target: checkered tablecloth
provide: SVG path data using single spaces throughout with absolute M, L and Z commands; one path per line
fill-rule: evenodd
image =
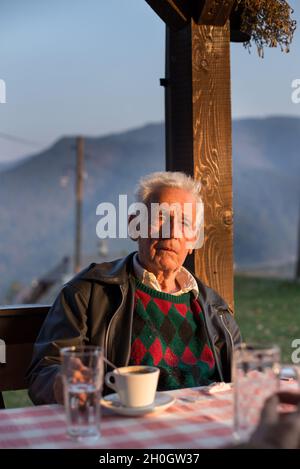
M 166 410 L 161 413 L 138 417 L 130 417 L 113 414 L 105 409 L 102 413 L 101 424 L 101 440 L 93 448 L 116 448 L 120 449 L 129 448 L 215 448 L 224 446 L 233 441 L 232 430 L 232 393 L 231 389 L 220 390 L 212 393 L 200 388 L 194 388 L 168 392 L 176 397 L 175 403 Z M 54 405 L 5 410 L 0 410 L 0 448 L 83 448 L 87 447 L 70 440 L 66 433 L 65 414 L 62 406 Z M 185 399 L 190 397 L 198 399 L 192 403 Z

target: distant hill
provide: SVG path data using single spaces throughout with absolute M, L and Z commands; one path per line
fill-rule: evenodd
M 1 162 L 0 160 L 0 172 L 5 171 L 12 168 L 13 167 L 18 163 L 14 162 Z
M 235 263 L 243 269 L 251 264 L 288 263 L 295 259 L 297 225 L 300 201 L 300 165 L 298 137 L 300 133 L 300 119 L 283 117 L 260 119 L 246 119 L 233 122 L 233 159 L 235 227 Z M 0 300 L 13 282 L 27 283 L 51 269 L 65 256 L 73 254 L 74 222 L 74 199 L 75 137 L 63 137 L 45 151 L 21 162 L 17 165 L 0 172 L 0 217 L 1 221 L 0 242 Z M 99 218 L 96 214 L 96 206 L 103 201 L 117 202 L 117 194 L 128 194 L 130 204 L 135 184 L 139 177 L 150 172 L 164 169 L 164 128 L 162 124 L 151 124 L 129 131 L 98 138 L 85 138 L 85 178 L 83 217 L 84 222 L 83 247 L 85 255 L 97 257 L 97 239 L 95 229 Z M 133 248 L 133 243 L 126 240 L 109 240 L 108 245 L 112 257 Z
M 246 119 L 233 122 L 233 171 L 234 193 L 235 233 L 235 257 L 237 265 L 244 267 L 256 264 L 291 264 L 295 260 L 297 240 L 297 226 L 300 213 L 300 159 L 298 138 L 300 130 L 300 118 L 273 117 L 262 119 Z

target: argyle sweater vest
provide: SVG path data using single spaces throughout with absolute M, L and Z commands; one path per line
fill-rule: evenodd
M 215 359 L 207 335 L 202 311 L 198 301 L 190 291 L 178 296 L 158 291 L 147 286 L 137 279 L 135 279 L 136 284 L 130 364 L 156 366 L 160 368 L 160 374 L 158 386 L 158 390 L 164 390 L 207 385 L 214 381 L 215 373 Z

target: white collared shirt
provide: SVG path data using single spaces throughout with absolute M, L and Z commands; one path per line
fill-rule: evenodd
M 187 292 L 192 291 L 195 297 L 197 298 L 199 293 L 198 285 L 195 279 L 189 271 L 182 266 L 181 266 L 177 273 L 176 277 L 176 281 L 179 285 L 180 289 L 174 292 L 171 292 L 171 294 L 177 296 Z M 135 276 L 145 285 L 158 291 L 162 291 L 159 283 L 155 275 L 147 270 L 143 268 L 138 259 L 138 255 L 136 252 L 133 258 L 133 267 Z

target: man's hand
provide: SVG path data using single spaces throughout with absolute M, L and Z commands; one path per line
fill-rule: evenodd
M 83 383 L 89 383 L 91 380 L 91 372 L 89 368 L 85 367 L 82 363 L 80 359 L 74 358 L 72 361 L 72 369 L 68 371 L 69 376 L 72 376 L 70 381 L 72 384 Z M 61 373 L 58 373 L 55 378 L 53 387 L 55 399 L 58 404 L 63 404 L 64 402 L 63 378 Z M 80 397 L 80 403 L 85 405 L 86 399 L 86 393 L 81 393 L 79 397 Z
M 267 400 L 262 411 L 260 422 L 249 441 L 250 447 L 259 448 L 300 449 L 300 393 L 280 392 Z M 291 405 L 297 406 L 296 411 L 287 413 L 280 413 L 278 410 L 278 404 Z

